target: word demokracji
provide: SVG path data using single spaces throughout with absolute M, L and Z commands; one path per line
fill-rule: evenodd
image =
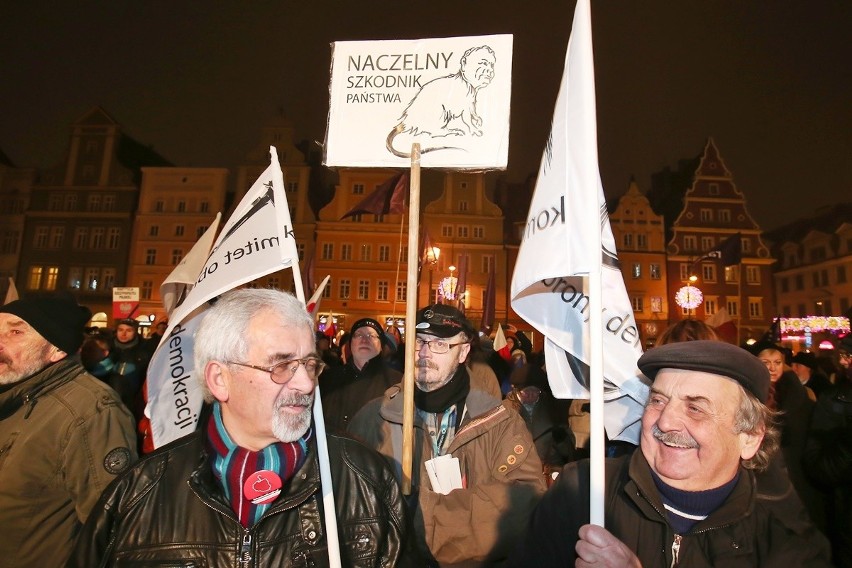
M 198 418 L 190 406 L 189 395 L 185 381 L 190 380 L 191 374 L 185 370 L 183 363 L 183 351 L 181 334 L 187 330 L 178 323 L 171 333 L 167 345 L 169 352 L 168 375 L 171 381 L 174 406 L 176 410 L 176 419 L 173 423 L 182 429 L 194 426 Z

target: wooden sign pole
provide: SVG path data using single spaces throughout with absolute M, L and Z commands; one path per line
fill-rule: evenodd
M 420 207 L 420 158 L 421 154 L 419 142 L 412 145 L 411 158 L 408 239 L 405 335 L 405 360 L 403 382 L 403 432 L 402 455 L 402 491 L 404 495 L 410 495 L 412 491 L 413 437 L 414 407 L 414 372 L 417 298 L 417 269 L 420 259 L 419 243 Z

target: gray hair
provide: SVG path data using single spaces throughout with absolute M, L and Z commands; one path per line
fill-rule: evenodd
M 744 468 L 760 472 L 766 470 L 773 456 L 778 450 L 780 446 L 780 431 L 777 425 L 778 413 L 759 401 L 753 394 L 745 390 L 742 386 L 738 385 L 740 393 L 740 403 L 734 418 L 734 427 L 736 433 L 758 434 L 763 430 L 763 439 L 755 455 L 751 459 L 741 461 Z
M 296 327 L 305 326 L 312 334 L 313 320 L 302 302 L 290 293 L 272 289 L 239 289 L 222 295 L 204 316 L 195 335 L 194 356 L 194 374 L 204 396 L 205 402 L 213 402 L 213 397 L 205 381 L 204 370 L 210 361 L 243 361 L 247 355 L 249 347 L 246 336 L 251 319 L 261 311 L 271 311 L 289 326 Z

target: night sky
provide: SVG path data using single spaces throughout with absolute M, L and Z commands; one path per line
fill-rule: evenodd
M 417 3 L 378 1 L 249 2 L 153 1 L 3 2 L 0 6 L 0 147 L 17 166 L 49 167 L 62 162 L 68 139 L 68 125 L 94 105 L 101 105 L 134 137 L 177 165 L 237 167 L 257 143 L 261 127 L 281 109 L 293 120 L 299 138 L 323 140 L 328 108 L 330 42 L 338 40 L 438 37 L 503 33 L 514 33 L 514 49 L 509 181 L 521 181 L 537 170 L 553 111 L 573 15 L 574 1 L 435 0 Z M 852 2 L 841 0 L 592 0 L 600 167 L 607 198 L 623 194 L 633 174 L 643 191 L 649 190 L 651 173 L 699 154 L 712 135 L 752 213 L 765 230 L 830 204 L 852 199 L 852 43 L 849 39 Z

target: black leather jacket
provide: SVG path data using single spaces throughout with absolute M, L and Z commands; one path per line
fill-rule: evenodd
M 212 474 L 204 448 L 203 433 L 197 432 L 155 451 L 107 488 L 83 528 L 68 566 L 89 568 L 109 566 L 298 567 L 328 566 L 326 532 L 315 439 L 311 442 L 308 460 L 285 487 L 281 496 L 256 524 L 247 530 L 239 523 Z M 404 553 L 407 528 L 403 499 L 393 474 L 381 457 L 352 439 L 329 435 L 328 441 L 342 563 L 346 567 L 393 567 Z

